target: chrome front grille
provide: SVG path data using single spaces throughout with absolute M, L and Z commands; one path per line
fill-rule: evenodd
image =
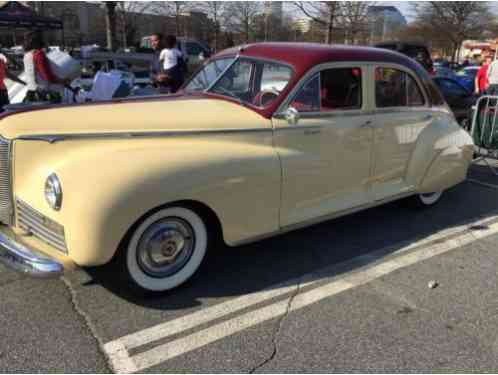
M 0 137 L 0 222 L 9 225 L 13 225 L 13 207 L 12 196 L 11 167 L 10 156 L 11 142 Z
M 64 228 L 59 224 L 48 218 L 35 210 L 25 203 L 18 199 L 16 199 L 17 211 L 17 222 L 19 227 L 24 230 L 29 232 L 34 236 L 63 252 L 67 253 L 66 240 L 65 242 Z

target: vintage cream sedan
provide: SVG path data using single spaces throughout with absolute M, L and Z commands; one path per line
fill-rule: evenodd
M 427 207 L 437 202 L 445 190 L 463 181 L 472 158 L 473 140 L 460 127 L 424 69 L 414 61 L 398 53 L 374 48 L 285 43 L 262 43 L 226 50 L 213 57 L 185 84 L 182 94 L 111 102 L 37 109 L 5 115 L 0 122 L 0 260 L 11 267 L 34 276 L 56 276 L 71 268 L 103 265 L 117 257 L 132 286 L 149 291 L 164 291 L 180 285 L 195 273 L 216 237 L 232 247 L 409 196 Z

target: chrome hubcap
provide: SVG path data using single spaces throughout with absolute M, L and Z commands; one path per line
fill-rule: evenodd
M 166 218 L 153 223 L 143 234 L 138 242 L 137 255 L 137 260 L 140 267 L 144 272 L 153 277 L 166 277 L 174 274 L 183 268 L 190 258 L 193 252 L 195 244 L 195 235 L 193 229 L 188 222 L 179 218 Z

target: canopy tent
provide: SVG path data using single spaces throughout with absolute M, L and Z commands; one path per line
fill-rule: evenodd
M 63 25 L 62 21 L 54 18 L 39 15 L 28 7 L 16 1 L 10 1 L 0 7 L 0 27 L 7 27 L 10 29 L 22 28 L 23 29 L 54 30 L 63 30 Z

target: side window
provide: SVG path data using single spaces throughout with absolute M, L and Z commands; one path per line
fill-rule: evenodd
M 280 92 L 285 88 L 291 77 L 292 73 L 291 69 L 285 66 L 279 64 L 265 63 L 263 67 L 261 79 L 261 90 L 274 90 Z
M 294 108 L 300 112 L 318 112 L 320 109 L 320 95 L 319 74 L 317 74 L 307 82 L 300 90 L 289 106 Z
M 232 84 L 232 89 L 237 92 L 249 92 L 249 86 L 251 82 L 251 74 L 253 66 L 253 63 L 248 61 L 241 61 L 240 64 L 235 65 L 233 70 L 234 74 Z
M 292 70 L 288 67 L 283 65 L 271 63 L 264 63 L 262 67 L 260 86 L 260 89 L 253 99 L 253 104 L 262 107 L 264 107 L 272 103 L 277 98 L 287 85 L 292 75 Z
M 375 72 L 375 90 L 376 104 L 377 108 L 388 107 L 423 106 L 425 103 L 422 93 L 415 80 L 405 72 L 391 68 L 382 68 L 378 67 Z
M 325 112 L 337 110 L 344 110 L 357 109 L 361 108 L 362 101 L 361 68 L 335 68 L 325 70 L 320 73 L 320 106 L 321 112 Z

